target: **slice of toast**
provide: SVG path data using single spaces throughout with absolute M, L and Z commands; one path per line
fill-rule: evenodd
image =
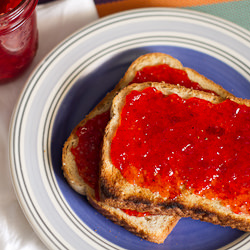
M 147 211 L 154 214 L 159 214 L 178 215 L 182 217 L 190 217 L 217 224 L 224 226 L 229 226 L 233 228 L 237 228 L 244 231 L 250 231 L 250 214 L 243 211 L 235 212 L 228 206 L 223 204 L 222 200 L 216 199 L 210 199 L 196 194 L 190 189 L 186 189 L 184 184 L 179 184 L 181 192 L 173 199 L 166 196 L 162 196 L 159 190 L 152 191 L 148 188 L 143 187 L 144 183 L 140 185 L 135 184 L 132 182 L 138 183 L 135 179 L 129 182 L 123 176 L 118 168 L 113 163 L 116 158 L 112 161 L 110 153 L 112 148 L 112 141 L 117 132 L 121 122 L 121 113 L 126 104 L 126 96 L 135 90 L 141 92 L 148 87 L 152 87 L 160 91 L 163 95 L 168 96 L 172 94 L 176 94 L 180 97 L 186 99 L 193 97 L 205 100 L 214 104 L 222 103 L 225 99 L 208 93 L 176 86 L 159 83 L 144 83 L 142 84 L 134 84 L 127 87 L 120 91 L 118 95 L 114 98 L 111 111 L 112 117 L 105 131 L 102 152 L 102 160 L 100 176 L 100 184 L 101 200 L 111 206 L 130 209 L 136 209 L 141 212 Z M 230 98 L 233 102 L 250 107 L 250 100 L 245 100 L 231 96 Z M 134 165 L 128 160 L 131 167 L 128 171 L 135 171 Z M 127 126 L 123 132 L 127 136 L 130 128 Z M 126 146 L 121 143 L 118 146 L 123 149 Z M 137 152 L 137 148 L 133 148 L 133 152 Z M 139 179 L 141 177 L 137 174 L 135 178 Z M 244 124 L 244 126 L 250 126 L 250 124 Z M 160 140 L 168 140 L 165 137 Z M 189 163 L 192 168 L 192 162 Z M 129 112 L 128 108 L 125 112 Z M 157 110 L 151 112 L 159 112 Z M 154 99 L 155 103 L 158 100 Z M 240 110 L 237 109 L 236 113 Z
M 176 59 L 166 54 L 160 53 L 151 53 L 142 56 L 135 60 L 128 69 L 124 76 L 116 86 L 114 90 L 107 94 L 101 102 L 76 126 L 65 143 L 62 156 L 62 167 L 64 175 L 71 187 L 77 192 L 83 195 L 87 195 L 88 198 L 91 204 L 98 209 L 101 213 L 110 218 L 118 224 L 123 225 L 131 231 L 148 240 L 159 243 L 164 241 L 165 239 L 179 219 L 179 216 L 170 217 L 166 216 L 148 216 L 145 218 L 136 218 L 133 216 L 129 216 L 119 209 L 115 209 L 103 203 L 97 201 L 95 198 L 94 190 L 87 184 L 79 174 L 74 155 L 72 154 L 71 149 L 77 147 L 79 139 L 76 133 L 78 129 L 84 126 L 90 120 L 102 114 L 110 109 L 112 101 L 117 92 L 132 82 L 137 72 L 147 66 L 166 64 L 173 68 L 182 70 L 186 72 L 190 80 L 197 82 L 205 89 L 213 91 L 219 95 L 225 97 L 231 94 L 218 85 L 191 69 L 183 67 L 181 63 Z M 98 166 L 96 166 L 96 171 L 98 171 Z

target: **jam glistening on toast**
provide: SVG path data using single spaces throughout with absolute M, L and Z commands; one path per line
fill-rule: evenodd
M 234 227 L 246 231 L 250 230 L 249 192 L 250 180 L 250 168 L 248 159 L 250 136 L 249 130 L 250 124 L 250 101 L 232 97 L 226 100 L 220 97 L 203 92 L 175 86 L 157 83 L 133 84 L 123 90 L 115 97 L 112 107 L 112 118 L 105 132 L 102 157 L 100 185 L 103 199 L 107 204 L 123 208 L 132 209 L 136 207 L 138 211 L 146 211 L 161 214 L 176 214 L 182 216 L 190 216 L 195 219 L 200 219 L 222 225 Z
M 179 221 L 179 216 L 166 216 L 156 215 L 152 216 L 147 212 L 139 212 L 135 210 L 126 209 L 122 210 L 111 207 L 104 203 L 99 201 L 99 167 L 101 147 L 103 139 L 104 130 L 110 118 L 110 107 L 113 98 L 119 90 L 133 82 L 156 81 L 164 81 L 196 89 L 202 90 L 225 97 L 231 94 L 218 85 L 209 80 L 191 69 L 184 68 L 179 61 L 168 55 L 160 53 L 152 53 L 140 57 L 133 62 L 119 83 L 112 92 L 107 95 L 89 114 L 85 119 L 80 122 L 72 132 L 65 144 L 62 158 L 64 175 L 70 185 L 79 193 L 83 195 L 87 195 L 88 200 L 97 210 L 110 219 L 118 224 L 123 226 L 137 235 L 152 242 L 162 243 L 175 225 Z

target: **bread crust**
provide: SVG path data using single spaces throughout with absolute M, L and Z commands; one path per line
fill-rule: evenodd
M 153 87 L 167 95 L 175 93 L 176 94 L 183 98 L 197 97 L 214 103 L 219 103 L 226 99 L 200 91 L 193 90 L 182 87 L 160 83 L 144 83 L 142 84 L 133 84 L 123 89 L 114 99 L 111 111 L 112 117 L 105 131 L 102 153 L 102 159 L 100 177 L 100 187 L 101 199 L 107 204 L 111 206 L 130 209 L 136 209 L 141 212 L 149 211 L 150 213 L 157 214 L 177 215 L 183 217 L 191 217 L 194 219 L 198 219 L 220 225 L 239 229 L 245 231 L 250 231 L 250 215 L 244 214 L 235 214 L 230 209 L 225 207 L 218 201 L 212 201 L 200 196 L 195 195 L 188 191 L 186 191 L 179 196 L 173 201 L 160 196 L 159 193 L 154 193 L 147 189 L 128 183 L 117 168 L 112 163 L 110 155 L 111 143 L 120 122 L 120 114 L 125 102 L 125 96 L 133 90 L 141 91 L 148 87 Z M 250 106 L 250 100 L 245 100 L 231 96 L 230 99 L 240 104 Z
M 180 218 L 179 216 L 157 215 L 147 216 L 141 217 L 131 216 L 127 214 L 120 209 L 109 206 L 102 202 L 97 201 L 94 196 L 88 195 L 87 197 L 90 204 L 98 211 L 103 215 L 118 225 L 123 227 L 134 234 L 148 241 L 160 244 L 164 242 L 166 238 L 171 232 L 172 230 L 178 222 Z

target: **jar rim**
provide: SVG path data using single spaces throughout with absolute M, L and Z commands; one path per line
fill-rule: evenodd
M 17 16 L 18 16 L 20 12 L 23 12 L 26 7 L 27 6 L 33 1 L 34 1 L 33 6 L 35 7 L 37 4 L 38 0 L 22 0 L 18 5 L 11 10 L 6 13 L 5 13 L 1 15 L 0 16 L 0 22 L 2 18 L 3 19 L 6 19 L 4 18 L 8 17 L 8 19 L 13 19 Z
M 0 15 L 0 29 L 1 35 L 6 34 L 12 31 L 20 26 L 24 22 L 28 19 L 30 15 L 34 12 L 38 2 L 38 0 L 22 0 L 17 6 L 10 11 L 2 15 Z

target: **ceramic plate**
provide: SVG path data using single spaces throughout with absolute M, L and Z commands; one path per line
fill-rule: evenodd
M 30 78 L 21 96 L 13 115 L 10 134 L 10 155 L 12 176 L 15 189 L 22 208 L 33 228 L 48 247 L 56 249 L 133 249 L 154 250 L 169 249 L 173 250 L 184 249 L 200 249 L 207 250 L 220 248 L 225 249 L 250 249 L 250 238 L 249 234 L 229 228 L 225 228 L 207 223 L 190 219 L 181 219 L 164 243 L 159 245 L 142 240 L 129 232 L 106 219 L 92 208 L 85 199 L 73 191 L 66 182 L 63 176 L 61 168 L 61 155 L 63 144 L 76 124 L 96 105 L 107 92 L 112 89 L 123 75 L 130 63 L 140 55 L 151 52 L 164 52 L 180 60 L 184 66 L 191 67 L 222 86 L 237 96 L 250 99 L 250 33 L 243 29 L 222 19 L 197 12 L 177 9 L 153 8 L 123 12 L 100 20 L 75 33 L 53 50 L 37 68 Z

